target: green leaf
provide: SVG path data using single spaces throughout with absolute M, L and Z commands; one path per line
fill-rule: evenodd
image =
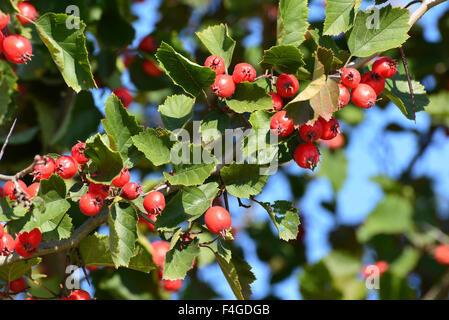
M 294 125 L 296 126 L 300 126 L 306 123 L 315 117 L 315 113 L 311 106 L 310 105 L 309 101 L 300 101 L 298 102 L 290 103 L 286 105 L 284 109 L 286 112 L 286 116 L 293 121 Z
M 236 42 L 230 37 L 227 25 L 222 24 L 218 25 L 211 26 L 200 32 L 196 32 L 196 34 L 201 41 L 213 56 L 214 55 L 222 57 L 225 62 L 226 69 L 230 66 L 235 45 Z
M 19 10 L 13 0 L 5 0 L 0 3 L 0 11 L 1 11 L 6 14 L 14 14 L 17 12 L 19 12 Z
M 135 255 L 135 246 L 137 239 L 137 228 L 138 216 L 135 209 L 131 204 L 125 203 L 114 203 L 111 207 L 108 221 L 110 234 L 109 243 L 110 250 L 115 267 L 117 268 L 121 266 L 128 267 L 132 257 Z
M 144 154 L 146 158 L 152 162 L 155 166 L 159 166 L 170 162 L 170 151 L 173 146 L 176 142 L 170 139 L 170 133 L 162 129 L 147 128 L 146 130 L 132 137 L 132 140 L 136 148 Z
M 263 110 L 272 109 L 273 106 L 271 97 L 258 83 L 242 82 L 237 84 L 236 85 L 236 89 L 231 99 L 227 100 L 226 103 L 229 108 L 238 113 L 253 112 L 259 110 Z
M 250 164 L 246 163 L 240 164 L 234 163 L 230 165 L 223 167 L 220 172 L 226 187 L 227 192 L 236 197 L 245 198 L 249 199 L 250 197 L 261 193 L 262 189 L 265 186 L 268 175 L 261 175 L 260 166 L 256 164 Z
M 14 93 L 17 81 L 17 77 L 10 65 L 5 61 L 0 60 L 0 125 L 7 121 L 10 117 L 14 107 L 12 103 L 11 95 Z
M 92 161 L 89 165 L 89 175 L 88 173 L 89 180 L 98 183 L 104 183 L 109 184 L 113 179 L 119 175 L 123 167 L 123 161 L 119 152 L 111 150 L 111 149 L 104 141 L 100 134 L 97 133 L 95 136 L 86 141 L 85 155 Z
M 426 112 L 432 116 L 432 123 L 443 125 L 449 127 L 449 110 L 447 107 L 447 102 L 449 98 L 449 91 L 441 91 L 436 94 L 432 94 L 430 97 L 430 103 L 426 108 Z
M 73 228 L 72 219 L 67 213 L 63 213 L 63 214 L 45 222 L 39 228 L 42 234 L 42 241 L 58 240 L 70 238 L 71 234 Z
M 187 273 L 192 267 L 195 259 L 199 254 L 200 249 L 199 244 L 198 238 L 196 238 L 187 245 L 181 244 L 179 240 L 175 247 L 171 249 L 167 252 L 164 264 L 163 279 L 173 280 L 180 279 L 184 279 Z
M 338 150 L 331 152 L 326 148 L 320 148 L 321 158 L 321 163 L 320 168 L 318 172 L 319 176 L 326 177 L 330 182 L 334 190 L 334 191 L 338 192 L 343 186 L 347 176 L 348 161 L 345 154 L 343 150 Z
M 120 100 L 112 93 L 106 102 L 105 113 L 105 119 L 102 120 L 102 124 L 107 134 L 113 137 L 118 146 L 118 150 L 122 157 L 125 166 L 132 167 L 136 164 L 139 159 L 140 154 L 133 145 L 132 137 L 142 132 L 143 131 L 143 127 L 139 125 L 134 115 L 129 114 L 126 108 L 124 108 Z
M 14 263 L 3 266 L 0 267 L 0 278 L 6 281 L 13 281 L 18 279 L 24 275 L 31 273 L 31 268 L 35 265 L 39 264 L 42 259 L 37 257 L 32 259 L 21 260 Z
M 176 85 L 180 86 L 187 93 L 195 97 L 201 93 L 205 87 L 209 87 L 214 83 L 216 74 L 211 68 L 207 67 L 201 66 L 189 60 L 174 50 L 171 46 L 164 42 L 160 46 L 157 51 L 156 56 L 161 66 Z
M 6 222 L 19 219 L 26 215 L 28 211 L 28 209 L 21 206 L 17 206 L 13 207 L 11 205 L 8 201 L 6 197 L 0 197 L 0 221 Z
M 221 237 L 219 237 L 217 241 L 217 254 L 221 256 L 227 263 L 230 263 L 232 257 L 232 253 L 227 242 Z
M 213 111 L 205 116 L 201 121 L 201 131 L 202 139 L 206 144 L 219 139 L 225 134 L 225 130 L 230 128 L 230 119 L 228 115 L 222 112 L 218 111 Z
M 389 271 L 391 273 L 398 277 L 406 278 L 411 271 L 415 268 L 419 261 L 420 257 L 420 252 L 416 249 L 412 247 L 408 246 L 403 249 L 401 254 L 390 264 Z
M 310 24 L 307 22 L 309 9 L 307 8 L 308 0 L 280 0 L 277 21 L 277 45 L 290 45 L 299 46 L 304 41 L 307 30 Z
M 66 26 L 69 16 L 65 14 L 46 13 L 37 20 L 35 22 L 36 29 L 41 39 L 48 48 L 53 59 L 68 86 L 72 88 L 77 92 L 83 90 L 87 90 L 91 88 L 96 88 L 88 58 L 88 53 L 86 47 L 86 39 L 84 35 L 84 30 L 86 26 L 83 21 L 79 21 L 79 29 L 74 28 L 70 29 Z
M 169 97 L 165 100 L 164 104 L 159 106 L 158 111 L 160 112 L 162 121 L 164 125 L 168 130 L 172 131 L 183 128 L 186 123 L 192 118 L 195 100 L 195 99 L 189 97 L 184 95 L 174 95 Z
M 268 202 L 258 202 L 268 213 L 272 221 L 275 225 L 279 233 L 279 238 L 285 241 L 296 239 L 298 232 L 298 228 L 300 224 L 298 213 L 296 208 L 294 208 L 291 202 L 283 200 L 276 200 L 273 205 Z
M 297 47 L 293 45 L 277 45 L 279 46 L 274 46 L 269 49 L 264 51 L 263 60 L 259 63 L 263 69 L 269 69 L 273 68 L 282 73 L 295 74 L 300 67 L 304 66 L 303 55 L 301 51 Z
M 354 8 L 356 4 L 356 0 L 327 0 L 326 3 L 325 18 L 323 30 L 323 35 L 337 35 L 350 29 L 354 20 L 355 15 Z
M 377 18 L 375 13 L 362 11 L 358 12 L 354 25 L 348 40 L 348 46 L 352 56 L 365 57 L 397 47 L 405 42 L 409 38 L 408 33 L 410 26 L 408 23 L 409 17 L 409 9 L 394 8 L 390 5 L 379 9 L 379 15 Z M 378 20 L 378 25 L 375 24 Z
M 97 26 L 97 30 L 96 34 L 98 40 L 103 46 L 121 49 L 131 44 L 135 37 L 135 31 L 132 25 L 122 16 L 117 8 L 113 8 L 109 7 L 102 13 L 100 21 L 98 21 Z

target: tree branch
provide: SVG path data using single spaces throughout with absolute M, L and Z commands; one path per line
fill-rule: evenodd
M 2 147 L 0 153 L 0 161 L 3 157 L 7 144 L 8 146 L 9 140 L 15 127 L 17 120 L 17 118 L 16 118 L 13 123 L 8 134 Z

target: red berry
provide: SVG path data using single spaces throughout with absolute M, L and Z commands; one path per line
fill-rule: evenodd
M 156 63 L 151 60 L 148 60 L 148 59 L 143 62 L 142 67 L 145 73 L 152 77 L 157 77 L 161 76 L 164 72 Z
M 27 25 L 31 23 L 29 20 L 34 21 L 38 19 L 39 18 L 39 14 L 37 13 L 36 8 L 32 5 L 28 3 L 24 2 L 22 2 L 17 5 L 20 15 L 17 15 L 17 18 L 23 26 Z
M 109 195 L 111 188 L 110 186 L 102 184 L 90 183 L 89 186 L 88 193 L 89 193 L 95 196 L 99 196 L 103 199 L 107 198 Z
M 239 83 L 245 81 L 252 82 L 256 76 L 256 71 L 253 66 L 247 63 L 240 63 L 235 66 L 232 77 L 235 83 Z
M 165 260 L 166 254 L 170 249 L 170 243 L 160 240 L 162 241 L 157 241 L 152 243 L 151 246 L 152 250 L 151 250 L 153 262 L 158 266 L 162 268 Z
M 52 157 L 47 156 L 43 156 L 39 160 L 34 167 L 33 173 L 34 177 L 38 180 L 47 179 L 56 171 L 56 166 L 55 162 Z
M 219 56 L 210 55 L 205 61 L 203 65 L 209 67 L 216 72 L 217 75 L 220 75 L 224 73 L 226 69 L 225 63 L 223 59 Z
M 364 109 L 371 108 L 376 102 L 376 100 L 377 96 L 375 90 L 370 86 L 366 84 L 360 84 L 358 87 L 353 90 L 352 91 L 351 98 L 353 103 L 357 106 L 361 108 L 366 108 Z
M 28 258 L 34 255 L 37 251 L 38 246 L 42 239 L 42 235 L 39 229 L 35 228 L 29 232 L 23 232 L 18 234 L 15 240 L 15 245 L 14 247 L 17 253 L 23 257 Z
M 91 272 L 93 272 L 99 270 L 99 267 L 97 266 L 87 266 L 86 268 Z
M 56 165 L 56 173 L 62 177 L 64 179 L 69 179 L 71 178 L 77 173 L 78 169 L 78 163 L 70 156 L 63 155 L 58 158 L 55 163 Z
M 2 238 L 0 238 L 0 242 L 2 243 L 0 246 L 1 248 L 2 246 L 2 250 L 0 250 L 0 254 L 3 256 L 7 256 L 13 253 L 15 245 L 15 242 L 12 236 L 9 234 L 5 232 Z
M 301 167 L 307 169 L 311 169 L 313 170 L 315 168 L 319 161 L 319 153 L 316 147 L 311 143 L 303 143 L 305 144 L 301 144 L 295 149 L 294 154 L 294 159 L 297 164 Z
M 223 234 L 226 230 L 230 228 L 232 223 L 231 216 L 228 211 L 224 208 L 220 206 L 213 206 L 206 211 L 204 219 L 207 227 L 212 233 L 217 234 Z
M 32 198 L 37 194 L 39 190 L 40 184 L 39 182 L 36 182 L 34 183 L 29 186 L 28 187 L 28 193 L 31 198 Z
M 0 29 L 0 56 L 2 55 L 3 51 L 3 42 L 5 38 L 5 37 L 1 31 Z M 20 87 L 19 90 L 20 92 Z
M 14 280 L 9 283 L 9 287 L 10 291 L 14 292 L 15 293 L 23 291 L 27 286 L 25 280 L 22 278 L 21 278 Z
M 283 101 L 282 97 L 278 94 L 273 92 L 268 93 L 271 95 L 273 104 L 273 109 L 274 111 L 278 111 L 282 109 L 283 105 Z
M 388 57 L 380 57 L 375 61 L 373 65 L 372 70 L 377 73 L 382 77 L 385 78 L 389 78 L 393 77 L 396 73 L 397 71 L 398 63 L 394 60 Z
M 0 223 L 0 238 L 2 238 L 5 232 L 4 230 L 4 226 Z M 0 251 L 2 250 L 3 246 L 2 247 L 3 243 L 1 241 L 0 244 Z
M 17 190 L 13 181 L 7 181 L 4 186 L 4 192 L 6 197 L 7 195 L 10 199 L 11 200 L 17 200 L 16 195 Z M 21 180 L 17 180 L 18 183 L 22 191 L 26 193 L 27 194 L 28 193 L 28 189 L 25 183 Z
M 127 107 L 133 102 L 133 98 L 128 89 L 124 88 L 125 87 L 122 87 L 115 89 L 113 92 L 120 100 L 125 108 L 129 108 Z
M 299 89 L 299 83 L 297 79 L 294 75 L 288 74 L 281 74 L 278 78 L 276 84 L 277 93 L 282 97 L 287 98 L 289 98 L 295 95 Z
M 345 140 L 344 136 L 342 134 L 338 134 L 337 136 L 332 139 L 328 140 L 320 140 L 320 144 L 327 146 L 329 149 L 334 150 L 343 147 Z
M 224 98 L 226 98 L 231 97 L 235 90 L 235 84 L 233 79 L 230 75 L 224 74 L 220 74 L 222 75 L 217 75 L 214 83 L 211 87 L 212 91 L 218 96 Z
M 318 121 L 315 121 L 313 125 L 308 125 L 306 124 L 302 125 L 299 132 L 302 139 L 307 142 L 313 142 L 317 140 L 321 137 L 323 130 L 321 122 L 317 120 Z
M 18 64 L 22 64 L 27 62 L 31 60 L 32 52 L 32 48 L 31 44 L 29 40 L 23 36 L 19 35 L 10 35 L 4 39 L 3 44 L 3 48 L 5 57 L 11 62 Z
M 116 187 L 122 187 L 127 183 L 129 182 L 130 178 L 130 174 L 128 168 L 124 167 L 126 168 L 123 168 L 120 174 L 120 176 L 112 180 L 112 184 Z
M 72 292 L 71 293 L 68 298 L 70 299 L 68 300 L 91 300 L 90 294 L 88 292 L 78 289 L 80 290 L 75 290 Z
M 341 79 L 342 83 L 346 86 L 350 88 L 355 88 L 359 85 L 361 78 L 360 74 L 358 70 L 354 68 L 342 68 L 340 71 Z
M 320 121 L 322 125 L 322 134 L 321 139 L 324 140 L 330 140 L 334 138 L 340 133 L 340 129 L 339 122 L 333 117 L 328 121 L 321 117 L 320 118 L 319 116 L 318 121 Z
M 350 99 L 350 94 L 349 89 L 345 86 L 343 84 L 339 83 L 338 85 L 339 89 L 339 95 L 338 104 L 340 109 L 344 107 L 349 103 Z
M 72 156 L 76 162 L 77 161 L 80 164 L 84 164 L 88 162 L 89 160 L 84 154 L 85 149 L 86 147 L 86 143 L 82 142 L 79 142 L 73 146 L 72 149 Z
M 158 45 L 158 43 L 157 39 L 152 36 L 148 35 L 142 39 L 139 45 L 139 49 L 145 52 L 149 53 L 153 52 L 157 49 Z
M 86 194 L 82 196 L 79 202 L 79 206 L 82 213 L 87 216 L 93 216 L 99 213 L 102 207 L 103 203 L 103 199 L 101 196 L 90 194 L 92 193 L 86 193 Z
M 133 54 L 126 54 L 122 59 L 124 64 L 126 68 L 130 68 L 129 67 L 133 62 L 135 58 L 135 55 Z
M 363 74 L 361 79 L 361 83 L 366 84 L 373 88 L 376 94 L 377 95 L 378 95 L 382 92 L 385 87 L 385 79 L 375 72 L 374 71 L 370 71 L 364 74 Z
M 155 225 L 149 222 L 145 219 L 143 218 L 139 215 L 139 222 L 146 225 L 150 231 L 155 231 Z M 154 223 L 156 223 L 157 219 L 157 215 L 155 214 L 151 214 L 149 215 L 145 215 Z
M 142 187 L 136 183 L 134 182 L 127 182 L 123 187 L 121 196 L 126 199 L 131 200 L 133 200 L 139 197 L 142 191 Z
M 165 290 L 170 291 L 178 291 L 181 289 L 183 282 L 181 279 L 173 280 L 164 280 L 166 279 L 162 280 L 162 285 Z
M 1 10 L 0 13 L 0 31 L 6 27 L 9 23 L 10 19 L 10 15 L 8 14 L 5 15 Z
M 282 110 L 274 114 L 271 119 L 270 124 L 271 131 L 275 134 L 281 137 L 285 137 L 291 134 L 294 130 L 294 125 L 292 120 L 286 117 L 286 111 Z
M 164 196 L 161 192 L 157 191 L 152 191 L 145 196 L 143 203 L 143 205 L 148 214 L 152 214 L 157 215 L 161 213 L 164 210 L 165 206 L 165 198 Z
M 379 276 L 386 272 L 388 270 L 389 266 L 389 264 L 385 261 L 379 261 L 372 265 L 365 265 L 362 269 L 362 274 L 364 278 L 367 278 L 372 275 L 376 269 L 375 269 L 376 267 L 379 273 Z
M 436 247 L 434 253 L 434 257 L 437 262 L 443 265 L 449 265 L 449 245 L 440 245 Z

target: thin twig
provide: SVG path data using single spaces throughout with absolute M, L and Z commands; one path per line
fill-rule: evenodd
M 407 62 L 404 51 L 401 45 L 398 48 L 400 53 L 403 64 L 405 69 L 409 87 L 410 92 L 411 96 L 412 104 L 413 115 L 413 119 L 415 122 L 416 124 L 416 112 L 415 97 L 413 87 Z
M 17 118 L 15 118 L 15 119 L 6 138 L 4 143 L 0 152 L 0 162 L 3 156 L 7 145 L 15 127 L 17 120 Z
M 251 205 L 247 205 L 243 204 L 243 201 L 242 203 L 241 198 L 237 197 L 238 203 L 240 207 L 249 208 L 251 207 Z

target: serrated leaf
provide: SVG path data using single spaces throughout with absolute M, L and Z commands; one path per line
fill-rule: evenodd
M 163 279 L 173 280 L 180 279 L 184 279 L 187 273 L 192 267 L 195 259 L 199 254 L 200 249 L 199 244 L 198 238 L 196 238 L 187 245 L 185 243 L 183 248 L 179 242 L 174 248 L 173 248 L 168 251 L 164 262 Z
M 449 127 L 449 110 L 447 107 L 447 102 L 449 98 L 449 91 L 440 91 L 439 93 L 431 95 L 429 104 L 426 108 L 426 112 L 432 116 L 432 123 L 444 125 Z
M 275 68 L 279 73 L 295 74 L 300 67 L 304 66 L 303 55 L 301 51 L 297 47 L 293 45 L 277 45 L 279 46 L 274 46 L 269 49 L 264 51 L 263 60 L 259 63 L 263 69 L 268 69 Z
M 218 111 L 213 111 L 204 117 L 201 121 L 201 133 L 203 142 L 206 144 L 219 139 L 225 134 L 225 130 L 230 127 L 230 119 L 228 115 L 222 112 Z
M 242 82 L 237 84 L 236 85 L 236 89 L 232 97 L 226 101 L 227 106 L 234 111 L 238 113 L 253 112 L 259 110 L 263 110 L 272 109 L 272 98 L 258 83 Z
M 132 140 L 137 149 L 144 154 L 147 159 L 152 162 L 155 166 L 159 166 L 170 162 L 170 151 L 173 146 L 177 142 L 170 139 L 170 133 L 162 129 L 158 130 L 151 128 L 147 128 L 146 130 L 132 137 Z
M 315 116 L 314 110 L 311 107 L 309 101 L 298 101 L 300 102 L 291 103 L 285 106 L 284 110 L 286 111 L 286 116 L 293 121 L 294 125 L 298 127 L 306 123 L 310 120 L 314 118 Z
M 37 257 L 32 259 L 21 260 L 14 263 L 3 266 L 0 267 L 0 278 L 6 281 L 13 281 L 21 277 L 26 274 L 30 274 L 32 266 L 39 264 L 42 259 Z
M 42 234 L 42 241 L 58 240 L 70 238 L 73 228 L 72 219 L 67 213 L 63 213 L 63 214 L 45 222 L 39 228 Z
M 299 46 L 304 41 L 307 30 L 309 26 L 308 19 L 308 12 L 309 10 L 307 6 L 308 2 L 307 0 L 280 0 L 279 5 L 277 23 L 277 44 L 280 45 L 290 45 Z
M 357 0 L 326 0 L 326 6 L 325 15 L 326 17 L 324 22 L 323 33 L 325 35 L 338 35 L 350 29 L 354 20 L 355 15 L 354 8 Z
M 337 150 L 331 153 L 327 148 L 320 149 L 321 157 L 320 155 L 321 161 L 320 169 L 318 172 L 319 176 L 326 177 L 330 182 L 333 188 L 336 192 L 340 191 L 346 179 L 347 175 L 347 171 L 348 161 L 346 156 L 343 150 Z
M 230 37 L 227 25 L 221 24 L 217 25 L 211 26 L 200 32 L 196 32 L 196 34 L 200 40 L 202 42 L 212 55 L 221 56 L 225 62 L 226 69 L 230 66 L 235 45 L 236 42 Z
M 25 216 L 28 211 L 28 209 L 24 207 L 20 206 L 18 206 L 12 207 L 11 205 L 6 198 L 2 197 L 0 197 L 0 221 L 4 222 L 8 222 L 12 220 L 16 220 L 21 218 Z
M 232 253 L 227 242 L 221 237 L 219 237 L 217 241 L 217 254 L 219 255 L 228 263 L 230 262 L 232 257 Z
M 5 61 L 0 60 L 0 125 L 2 124 L 10 118 L 14 105 L 12 102 L 11 97 L 15 90 L 18 78 L 13 70 L 9 64 Z
M 66 23 L 70 18 L 67 14 L 46 13 L 37 20 L 35 22 L 36 29 L 41 39 L 47 47 L 54 61 L 61 73 L 66 83 L 77 92 L 94 88 L 96 88 L 88 58 L 88 53 L 86 47 L 86 39 L 84 35 L 84 30 L 86 25 L 79 19 L 79 28 L 68 28 Z
M 268 175 L 261 175 L 260 166 L 256 164 L 250 164 L 246 163 L 240 164 L 234 163 L 230 165 L 223 167 L 220 173 L 225 184 L 227 192 L 236 197 L 245 198 L 249 199 L 250 197 L 261 193 L 262 189 L 265 186 Z
M 161 115 L 162 121 L 166 129 L 172 131 L 183 128 L 186 123 L 192 118 L 193 114 L 193 110 L 195 99 L 189 97 L 185 95 L 174 95 L 166 98 L 163 105 L 159 106 L 158 110 Z

